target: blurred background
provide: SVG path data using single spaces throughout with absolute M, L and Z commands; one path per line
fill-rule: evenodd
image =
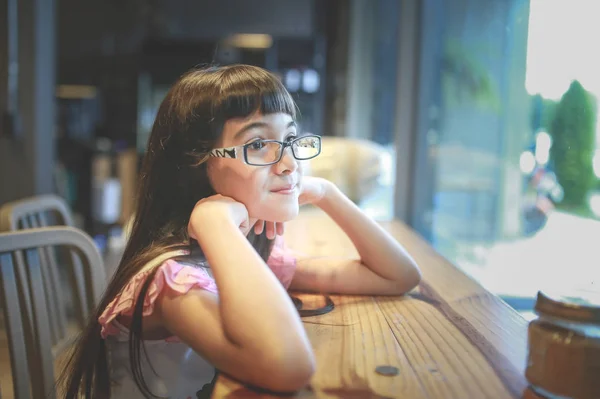
M 300 106 L 302 130 L 323 135 L 323 154 L 311 164 L 311 173 L 332 179 L 369 214 L 379 220 L 396 218 L 409 224 L 448 259 L 529 318 L 537 289 L 598 287 L 599 257 L 595 246 L 600 235 L 600 153 L 598 145 L 598 96 L 600 92 L 600 61 L 592 41 L 600 35 L 600 26 L 594 19 L 600 10 L 600 3 L 590 0 L 209 0 L 0 0 L 0 205 L 28 197 L 52 193 L 64 199 L 73 214 L 75 224 L 90 233 L 103 251 L 122 246 L 122 230 L 132 212 L 137 173 L 157 107 L 171 84 L 189 68 L 209 64 L 247 63 L 267 68 L 279 76 Z

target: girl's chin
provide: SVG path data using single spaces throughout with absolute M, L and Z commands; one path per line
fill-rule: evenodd
M 273 222 L 283 223 L 290 221 L 294 219 L 298 216 L 299 210 L 299 205 L 284 207 L 279 207 L 263 210 L 265 211 L 253 213 L 253 211 L 251 218 Z

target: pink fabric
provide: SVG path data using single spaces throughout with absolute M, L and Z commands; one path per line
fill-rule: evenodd
M 200 288 L 217 293 L 217 287 L 215 282 L 204 269 L 183 265 L 173 260 L 166 260 L 158 269 L 153 281 L 150 285 L 143 306 L 143 317 L 152 314 L 155 301 L 166 285 L 172 290 L 183 295 L 193 288 Z M 103 338 L 113 335 L 119 335 L 120 329 L 113 323 L 119 314 L 129 316 L 133 315 L 135 300 L 139 295 L 144 282 L 152 270 L 148 270 L 134 276 L 118 295 L 112 300 L 101 315 L 98 320 L 102 327 L 101 334 Z M 267 264 L 286 289 L 291 283 L 296 267 L 296 259 L 293 255 L 291 250 L 286 247 L 282 237 L 277 236 L 272 252 L 268 260 Z
M 296 268 L 297 260 L 290 249 L 286 247 L 283 237 L 277 235 L 276 237 L 273 249 L 267 261 L 267 264 L 280 281 L 285 288 L 288 289 L 292 281 Z

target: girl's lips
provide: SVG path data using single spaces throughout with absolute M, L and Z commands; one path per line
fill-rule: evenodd
M 275 190 L 270 191 L 273 193 L 286 195 L 293 194 L 296 190 L 296 185 L 292 185 L 290 186 L 283 187 Z

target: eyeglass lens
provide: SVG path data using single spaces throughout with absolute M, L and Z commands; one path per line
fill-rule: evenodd
M 282 150 L 282 146 L 279 142 L 269 141 L 261 141 L 259 140 L 246 147 L 246 156 L 248 164 L 259 165 L 264 165 L 276 162 L 280 158 Z M 299 160 L 303 160 L 310 159 L 318 155 L 320 148 L 320 142 L 319 138 L 313 137 L 304 137 L 294 141 L 291 147 L 294 157 Z

